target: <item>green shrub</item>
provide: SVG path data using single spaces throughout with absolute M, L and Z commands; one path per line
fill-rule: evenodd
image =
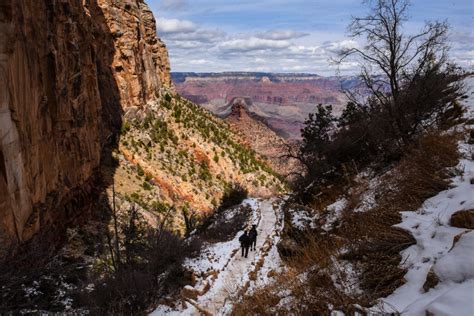
M 156 200 L 151 203 L 151 209 L 156 212 L 162 214 L 167 213 L 165 212 L 169 209 L 169 205 L 167 203 Z
M 122 135 L 126 134 L 129 130 L 130 132 L 131 126 L 129 122 L 124 120 L 122 124 L 121 131 L 121 133 Z
M 152 186 L 149 182 L 145 181 L 144 181 L 142 185 L 143 188 L 148 191 L 152 189 Z
M 141 166 L 140 166 L 138 163 L 136 167 L 137 173 L 140 177 L 144 176 L 145 173 Z

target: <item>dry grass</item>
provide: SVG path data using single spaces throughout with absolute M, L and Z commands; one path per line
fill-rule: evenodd
M 355 304 L 364 301 L 363 297 L 351 290 L 350 277 L 343 268 L 337 265 L 334 255 L 338 253 L 339 246 L 323 239 L 310 238 L 305 247 L 301 248 L 301 252 L 290 260 L 286 271 L 275 276 L 274 282 L 262 288 L 258 289 L 250 295 L 245 295 L 238 300 L 234 306 L 232 315 L 285 315 L 290 313 L 294 315 L 329 315 L 332 309 L 343 311 L 347 315 L 354 314 Z
M 356 261 L 361 269 L 361 285 L 370 300 L 374 300 L 382 296 L 388 295 L 405 282 L 403 278 L 406 272 L 400 265 L 400 251 L 415 243 L 415 239 L 407 232 L 393 226 L 401 221 L 400 212 L 405 211 L 413 211 L 419 208 L 426 199 L 449 187 L 448 178 L 452 176 L 454 167 L 459 159 L 457 144 L 458 135 L 434 133 L 430 133 L 422 137 L 416 145 L 408 149 L 402 160 L 389 172 L 382 178 L 381 185 L 377 188 L 375 193 L 377 206 L 364 213 L 346 212 L 339 232 L 346 240 L 350 241 L 348 253 L 343 257 Z

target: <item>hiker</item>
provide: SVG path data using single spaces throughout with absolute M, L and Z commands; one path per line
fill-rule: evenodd
M 247 230 L 245 230 L 243 234 L 240 236 L 239 241 L 241 244 L 242 253 L 242 257 L 243 257 L 247 258 L 251 241 Z
M 250 242 L 250 250 L 256 250 L 257 231 L 255 223 L 250 230 L 249 234 Z

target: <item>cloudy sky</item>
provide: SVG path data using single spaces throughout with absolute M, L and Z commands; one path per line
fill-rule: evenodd
M 157 19 L 158 34 L 168 46 L 171 62 L 172 71 L 214 72 L 231 71 L 303 72 L 330 75 L 335 74 L 335 67 L 329 62 L 339 48 L 359 44 L 346 37 L 346 27 L 352 15 L 361 16 L 367 11 L 361 0 L 147 0 Z M 411 19 L 407 26 L 407 30 L 412 32 L 421 29 L 426 20 L 447 20 L 451 27 L 452 57 L 458 64 L 473 70 L 474 61 L 474 0 L 412 0 Z M 343 67 L 348 74 L 357 70 L 357 65 L 348 63 Z

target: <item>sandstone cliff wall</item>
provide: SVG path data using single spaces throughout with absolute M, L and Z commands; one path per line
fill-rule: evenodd
M 96 187 L 97 169 L 107 152 L 106 148 L 115 144 L 121 124 L 121 109 L 132 106 L 141 106 L 155 97 L 156 91 L 163 86 L 170 86 L 168 57 L 165 46 L 156 36 L 155 22 L 149 9 L 142 1 L 84 0 L 3 0 L 0 5 L 0 252 L 13 243 L 21 242 L 28 239 L 41 228 L 60 218 L 66 218 L 85 203 Z
M 112 66 L 119 90 L 122 107 L 142 106 L 155 97 L 157 92 L 161 86 L 171 86 L 170 70 L 167 51 L 163 42 L 157 37 L 155 20 L 150 9 L 143 1 L 131 0 L 114 1 L 110 0 L 97 0 L 99 7 L 103 14 L 106 23 L 100 25 L 106 32 L 111 34 L 114 40 L 115 53 L 112 62 Z

